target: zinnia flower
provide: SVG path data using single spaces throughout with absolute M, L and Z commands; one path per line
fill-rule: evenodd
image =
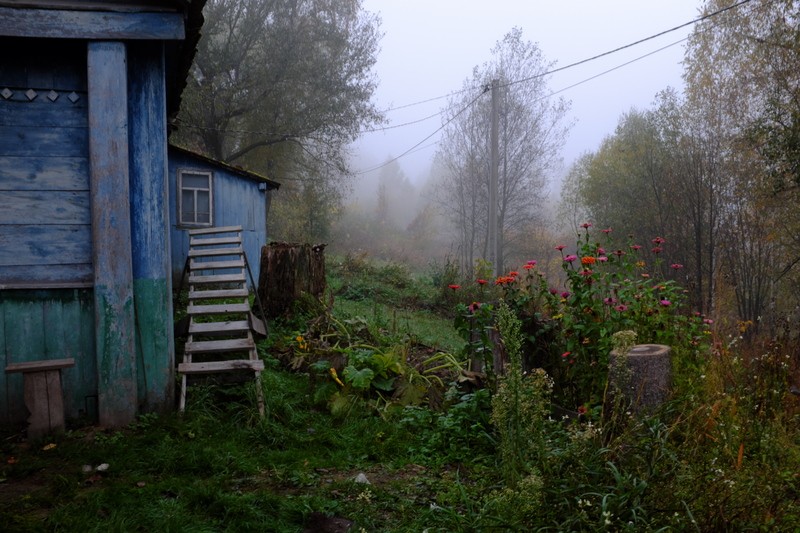
M 651 251 L 655 254 L 657 254 L 663 251 L 663 248 L 661 247 L 657 246 L 653 248 L 652 249 Z
M 514 277 L 516 277 L 520 274 L 516 271 L 510 271 L 508 275 L 513 278 Z
M 570 292 L 566 291 L 565 291 L 561 293 L 561 297 L 565 299 L 569 297 L 571 294 Z
M 617 300 L 615 298 L 611 297 L 607 297 L 602 301 L 607 305 L 611 305 L 615 304 Z
M 596 262 L 596 258 L 592 256 L 585 256 L 581 258 L 581 263 L 584 265 L 590 265 L 595 263 Z
M 569 351 L 567 351 L 561 354 L 562 359 L 563 358 L 567 358 L 572 353 Z
M 578 259 L 577 255 L 572 255 L 572 254 L 564 257 L 564 260 L 570 263 L 571 263 Z
M 597 261 L 600 262 L 607 262 L 609 258 L 603 255 L 604 256 L 601 256 L 597 257 Z
M 483 279 L 478 279 L 477 278 L 476 283 L 480 285 L 484 285 L 487 284 L 487 280 Z
M 566 247 L 566 245 L 561 244 L 559 245 L 558 245 L 554 248 L 558 251 L 561 251 L 565 249 Z
M 633 244 L 635 245 L 631 245 L 630 248 L 635 251 L 637 251 L 642 248 L 642 246 L 637 244 Z
M 666 242 L 664 238 L 660 237 L 655 237 L 651 242 L 657 246 L 659 246 L 664 243 Z
M 665 299 L 659 301 L 660 305 L 667 307 L 671 305 L 671 303 L 669 300 Z
M 593 271 L 589 269 L 584 269 L 580 272 L 583 276 L 587 277 L 591 276 L 593 273 Z
M 628 307 L 626 305 L 622 304 L 615 306 L 614 309 L 619 312 L 622 312 L 627 311 Z
M 532 266 L 532 267 L 537 265 L 537 261 L 535 260 L 530 260 L 525 264 Z
M 447 286 L 454 291 L 455 291 L 461 288 L 460 285 L 456 284 L 451 284 Z
M 678 270 L 683 268 L 683 266 L 682 264 L 674 263 L 670 265 L 671 268 L 675 270 Z
M 586 222 L 581 225 L 582 228 L 587 229 L 591 227 L 592 227 L 592 223 L 588 222 Z

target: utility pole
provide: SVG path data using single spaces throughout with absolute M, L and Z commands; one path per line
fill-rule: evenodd
M 498 269 L 499 263 L 498 244 L 497 209 L 498 205 L 497 196 L 498 185 L 499 151 L 499 79 L 493 79 L 491 85 L 491 125 L 490 148 L 490 172 L 488 218 L 488 250 L 489 260 L 492 264 L 495 277 L 500 275 Z

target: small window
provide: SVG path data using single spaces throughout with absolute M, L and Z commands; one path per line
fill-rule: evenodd
M 178 207 L 180 224 L 191 226 L 213 226 L 213 217 L 212 208 L 213 204 L 212 177 L 211 172 L 179 170 L 178 175 L 179 202 Z

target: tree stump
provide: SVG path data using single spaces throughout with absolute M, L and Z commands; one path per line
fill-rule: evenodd
M 617 351 L 611 351 L 609 365 L 609 389 L 612 393 L 619 392 L 627 404 L 631 406 L 633 412 L 652 412 L 667 400 L 670 390 L 671 381 L 670 346 L 650 344 L 634 345 L 626 354 L 621 356 Z
M 316 245 L 295 243 L 274 242 L 262 247 L 261 251 L 259 280 L 257 289 L 267 318 L 273 318 L 283 315 L 291 310 L 292 305 L 304 292 L 318 298 L 322 296 L 326 287 L 324 250 L 325 244 Z

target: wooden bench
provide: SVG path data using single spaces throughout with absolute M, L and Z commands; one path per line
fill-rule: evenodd
M 24 381 L 24 402 L 30 413 L 28 420 L 29 425 L 27 431 L 29 439 L 35 439 L 56 432 L 63 432 L 65 428 L 65 419 L 61 380 L 61 369 L 74 366 L 76 361 L 72 358 L 64 359 L 45 360 L 8 364 L 5 369 L 5 373 L 23 373 Z

